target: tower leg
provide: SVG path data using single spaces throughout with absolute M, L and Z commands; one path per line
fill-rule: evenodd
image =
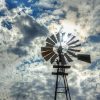
M 57 100 L 57 93 L 65 93 L 66 96 L 66 100 L 71 100 L 71 98 L 68 84 L 66 75 L 62 75 L 63 80 L 64 84 L 64 88 L 63 86 L 62 89 L 63 87 L 65 92 L 58 92 L 58 87 L 59 89 L 58 84 L 59 84 L 58 81 L 58 77 L 62 76 L 57 74 L 56 81 L 55 91 L 55 95 L 54 100 Z
M 66 83 L 65 76 L 63 76 L 64 84 L 65 91 L 66 97 L 67 100 L 68 100 L 68 94 L 67 96 L 68 93 Z
M 58 99 L 57 98 L 57 94 L 58 82 L 58 74 L 57 74 L 56 81 L 55 91 L 55 95 L 54 100 Z M 57 71 L 58 73 L 59 69 L 57 69 Z
M 69 97 L 69 100 L 71 100 L 71 98 L 69 88 L 66 76 L 63 76 L 65 85 L 66 87 L 66 98 L 68 99 Z

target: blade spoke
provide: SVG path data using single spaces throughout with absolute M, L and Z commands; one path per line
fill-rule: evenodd
M 78 52 L 80 52 L 80 50 L 73 49 L 69 48 L 68 50 Z
M 51 59 L 50 61 L 51 63 L 52 64 L 58 56 L 59 55 L 55 54 L 54 55 Z
M 55 45 L 55 43 L 49 38 L 47 38 L 46 41 L 47 42 L 53 45 Z
M 56 53 L 52 52 L 50 54 L 44 57 L 45 60 L 47 61 Z
M 50 38 L 56 43 L 57 43 L 57 40 L 53 34 Z
M 77 41 L 74 41 L 68 44 L 69 45 L 75 44 L 75 43 L 79 42 L 79 40 L 75 40 Z
M 64 54 L 68 61 L 68 62 L 72 62 L 73 61 L 67 54 L 66 52 L 65 54 Z
M 60 34 L 59 33 L 57 34 L 56 35 L 58 42 L 60 42 Z
M 43 52 L 44 51 L 53 51 L 53 48 L 49 47 L 41 47 L 41 51 Z
M 50 54 L 52 51 L 44 51 L 46 52 L 42 52 L 42 56 L 44 57 Z
M 78 44 L 74 46 L 69 46 L 69 48 L 73 48 L 81 46 L 81 44 Z
M 70 43 L 75 37 L 74 35 L 67 43 Z
M 53 47 L 53 45 L 48 43 L 46 43 L 46 47 Z
M 77 57 L 76 54 L 68 50 L 67 52 L 74 57 Z

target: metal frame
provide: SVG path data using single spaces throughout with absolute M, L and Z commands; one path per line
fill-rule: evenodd
M 66 75 L 68 75 L 68 73 L 65 73 L 65 68 L 61 68 L 58 64 L 57 72 L 54 72 L 51 74 L 56 75 L 57 75 L 56 78 L 55 91 L 55 95 L 54 100 L 57 100 L 57 94 L 60 93 L 64 93 L 66 96 L 66 100 L 71 100 L 71 98 L 68 84 Z M 59 82 L 61 82 L 57 80 L 59 80 L 59 77 L 63 78 L 64 86 L 60 87 L 59 86 Z M 58 91 L 59 88 L 63 88 L 65 90 L 63 91 Z M 57 66 L 56 65 L 56 67 L 57 67 Z M 66 68 L 67 68 L 67 67 L 66 66 Z

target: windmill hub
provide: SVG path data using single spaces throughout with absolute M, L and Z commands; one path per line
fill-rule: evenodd
M 62 48 L 62 52 L 65 53 L 66 53 L 66 52 L 68 49 L 68 45 L 67 45 L 63 47 Z
M 66 52 L 68 49 L 68 45 L 62 43 L 61 50 L 62 48 L 62 53 L 66 53 Z M 60 44 L 58 44 L 53 47 L 53 51 L 57 53 L 57 51 L 60 47 Z

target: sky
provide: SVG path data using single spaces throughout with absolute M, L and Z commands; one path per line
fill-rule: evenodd
M 60 27 L 63 27 L 62 31 L 67 33 L 71 33 L 76 35 L 82 43 L 81 52 L 87 54 L 91 54 L 91 64 L 76 60 L 71 64 L 72 66 L 68 71 L 69 75 L 67 76 L 72 100 L 100 100 L 100 0 L 0 0 L 0 100 L 53 100 L 54 98 L 55 76 L 51 75 L 52 71 L 54 71 L 53 66 L 49 61 L 46 62 L 43 58 L 41 54 L 41 49 L 45 44 L 46 38 L 53 34 L 55 34 L 59 31 Z M 65 100 L 64 95 L 60 95 L 57 100 Z

